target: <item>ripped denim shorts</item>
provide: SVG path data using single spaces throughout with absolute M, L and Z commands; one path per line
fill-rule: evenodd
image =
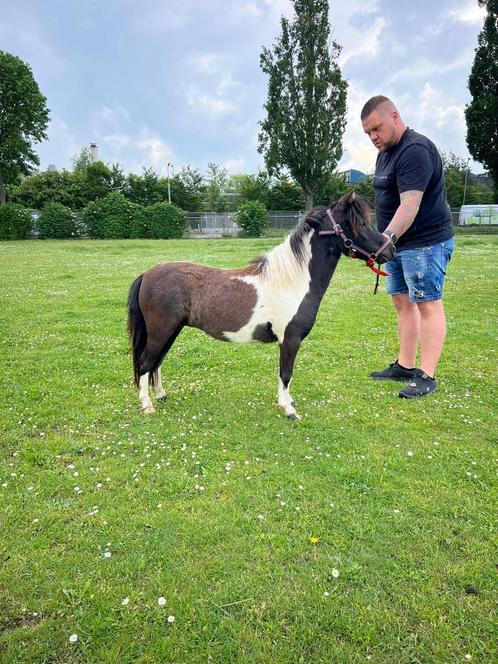
M 411 249 L 399 250 L 394 261 L 390 261 L 385 264 L 386 270 L 389 274 L 387 281 L 387 294 L 394 295 L 409 293 L 409 302 L 421 302 L 442 299 L 444 280 L 447 266 L 451 258 L 455 245 L 455 238 L 453 237 L 443 242 L 432 246 Z

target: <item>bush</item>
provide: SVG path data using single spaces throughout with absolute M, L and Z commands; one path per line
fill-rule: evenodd
M 8 240 L 25 239 L 32 228 L 32 223 L 31 212 L 19 204 L 13 203 L 7 203 L 0 206 L 0 239 Z
M 130 231 L 129 238 L 147 238 L 148 236 L 147 226 L 146 209 L 143 205 L 129 201 L 130 227 Z
M 236 217 L 237 223 L 243 230 L 243 234 L 248 237 L 260 237 L 268 227 L 269 214 L 264 205 L 258 201 L 248 201 L 241 204 L 238 209 Z
M 140 214 L 143 208 L 132 203 L 128 200 L 120 193 L 113 192 L 93 202 L 89 203 L 83 212 L 83 219 L 90 237 L 102 239 L 115 239 L 130 238 L 132 229 L 140 225 L 137 221 L 136 217 Z
M 145 212 L 147 232 L 146 238 L 159 238 L 166 239 L 181 238 L 185 231 L 187 220 L 187 215 L 184 211 L 172 204 L 163 202 L 154 204 L 145 208 Z
M 62 239 L 73 237 L 76 233 L 75 217 L 72 211 L 67 207 L 59 203 L 53 202 L 45 204 L 40 215 L 37 220 L 37 227 L 42 238 Z

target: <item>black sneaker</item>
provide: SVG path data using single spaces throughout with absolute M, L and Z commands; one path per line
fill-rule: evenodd
M 391 364 L 384 370 L 370 373 L 370 377 L 375 380 L 389 380 L 402 381 L 404 382 L 411 379 L 414 375 L 416 370 L 415 368 L 409 369 L 403 367 L 398 364 L 398 359 L 395 362 Z
M 427 396 L 436 391 L 437 387 L 436 380 L 430 377 L 420 369 L 416 369 L 415 374 L 412 379 L 403 390 L 399 391 L 399 397 L 408 399 L 424 397 Z

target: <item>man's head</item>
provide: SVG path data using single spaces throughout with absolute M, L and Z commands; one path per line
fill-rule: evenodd
M 383 152 L 397 144 L 406 128 L 395 106 L 391 100 L 386 97 L 379 95 L 368 100 L 362 109 L 361 116 L 362 125 L 365 132 L 370 138 L 379 151 Z

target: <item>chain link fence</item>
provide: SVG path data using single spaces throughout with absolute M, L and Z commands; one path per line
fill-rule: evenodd
M 221 213 L 211 212 L 188 212 L 188 235 L 191 237 L 217 237 L 238 236 L 241 230 L 236 222 L 236 213 L 232 212 L 225 212 Z M 272 211 L 269 211 L 269 226 L 270 230 L 274 229 L 291 230 L 296 227 L 302 215 L 302 211 Z

